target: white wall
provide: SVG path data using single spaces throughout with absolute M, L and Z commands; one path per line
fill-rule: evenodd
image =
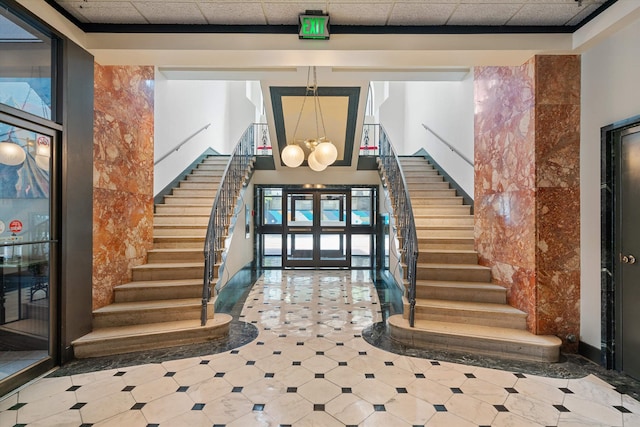
M 237 215 L 235 223 L 231 224 L 230 229 L 231 238 L 226 245 L 227 250 L 223 253 L 224 261 L 223 268 L 219 272 L 219 277 L 215 284 L 216 294 L 227 284 L 230 279 L 244 267 L 254 260 L 254 240 L 255 236 L 254 231 L 253 217 L 249 217 L 249 236 L 247 237 L 245 230 L 247 223 L 247 219 L 245 209 L 254 210 L 253 203 L 253 184 L 249 184 L 239 200 L 237 208 Z
M 638 81 L 640 66 L 640 20 L 637 20 L 582 54 L 581 101 L 581 290 L 581 341 L 599 349 L 601 340 L 600 252 L 600 128 L 618 121 L 635 116 L 640 115 L 640 88 Z
M 471 72 L 461 81 L 405 82 L 397 82 L 389 84 L 389 97 L 380 107 L 380 121 L 384 126 L 399 154 L 410 155 L 424 148 L 444 170 L 473 198 L 473 189 L 474 175 L 473 168 L 436 138 L 432 133 L 428 132 L 422 127 L 423 123 L 472 161 L 474 150 L 474 94 L 473 73 Z
M 178 144 L 210 122 L 211 126 L 186 143 L 179 151 L 173 153 L 154 168 L 154 195 L 159 192 L 205 151 L 210 147 L 223 154 L 230 153 L 247 126 L 254 121 L 256 107 L 246 97 L 246 82 L 233 82 L 205 80 L 169 80 L 156 70 L 155 95 L 155 125 L 154 148 L 156 162 Z
M 414 153 L 423 147 L 443 169 L 473 198 L 474 169 L 430 132 L 426 131 L 422 125 L 424 123 L 448 143 L 454 147 L 473 163 L 474 143 L 474 88 L 473 75 L 471 71 L 463 81 L 421 82 L 408 82 L 406 91 L 407 99 L 405 130 L 405 149 L 408 155 Z
M 405 142 L 404 127 L 405 105 L 405 94 L 406 86 L 404 82 L 388 82 L 383 86 L 387 92 L 385 97 L 379 108 L 379 122 L 383 126 L 389 137 L 391 142 L 399 154 L 404 154 L 403 149 Z M 377 90 L 380 85 L 375 85 L 373 90 Z M 376 99 L 379 99 L 379 95 L 376 91 Z

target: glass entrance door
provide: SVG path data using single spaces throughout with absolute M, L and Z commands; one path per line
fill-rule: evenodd
M 350 267 L 350 242 L 348 230 L 350 223 L 347 213 L 350 209 L 350 198 L 347 190 L 293 190 L 285 192 L 286 214 L 283 226 L 283 267 Z
M 256 186 L 256 205 L 258 209 L 256 225 L 256 231 L 258 235 L 257 254 L 260 266 L 264 268 L 291 268 L 295 267 L 316 268 L 372 268 L 374 264 L 375 252 L 374 240 L 376 227 L 377 186 L 338 186 L 326 188 L 305 188 L 301 186 Z

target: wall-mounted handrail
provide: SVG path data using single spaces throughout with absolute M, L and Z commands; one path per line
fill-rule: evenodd
M 432 129 L 423 123 L 422 124 L 422 125 L 427 131 L 431 133 L 439 140 L 444 144 L 452 151 L 460 157 L 467 163 L 471 166 L 473 167 L 474 165 L 472 161 L 468 159 L 468 158 L 449 143 L 445 140 Z
M 207 129 L 211 126 L 211 123 L 209 123 L 199 129 L 179 143 L 160 158 L 156 161 L 154 162 L 154 166 L 156 165 L 165 159 L 169 156 L 174 152 L 178 151 L 181 147 L 200 133 Z
M 390 190 L 393 202 L 393 209 L 402 240 L 402 253 L 407 270 L 407 279 L 409 287 L 407 294 L 409 302 L 409 326 L 414 328 L 416 296 L 416 280 L 417 264 L 419 249 L 415 221 L 407 184 L 397 155 L 383 127 L 380 124 L 379 133 L 379 157 L 386 184 Z
M 216 194 L 208 224 L 204 247 L 204 254 L 205 262 L 202 294 L 201 323 L 204 327 L 207 321 L 207 305 L 211 296 L 211 283 L 213 282 L 216 263 L 221 260 L 221 255 L 225 245 L 226 234 L 233 215 L 240 191 L 247 183 L 254 156 L 254 129 L 260 125 L 252 124 L 246 130 L 233 150 L 226 167 L 219 187 Z

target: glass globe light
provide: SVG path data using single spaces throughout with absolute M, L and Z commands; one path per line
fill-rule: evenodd
M 11 166 L 16 166 L 22 164 L 26 159 L 26 154 L 23 148 L 17 144 L 9 141 L 0 142 L 0 163 Z
M 316 156 L 315 157 L 316 152 L 314 150 L 309 156 L 307 160 L 310 168 L 315 171 L 318 172 L 322 171 L 326 169 L 327 165 L 322 164 L 317 161 Z
M 337 149 L 334 144 L 329 141 L 319 143 L 314 151 L 315 155 L 315 159 L 320 163 L 328 166 L 336 161 L 338 154 Z
M 281 153 L 281 157 L 286 166 L 293 168 L 300 166 L 304 160 L 304 151 L 299 145 L 295 144 L 290 144 L 283 149 Z

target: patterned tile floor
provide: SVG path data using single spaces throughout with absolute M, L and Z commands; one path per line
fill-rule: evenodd
M 381 320 L 382 309 L 368 271 L 267 271 L 258 280 L 248 294 L 239 319 L 258 328 L 258 338 L 240 347 L 219 353 L 146 364 L 43 378 L 0 400 L 0 426 L 187 426 L 191 427 L 314 426 L 382 426 L 386 427 L 423 426 L 640 426 L 640 403 L 593 375 L 572 379 L 553 378 L 401 355 L 374 347 L 362 338 L 363 329 Z

